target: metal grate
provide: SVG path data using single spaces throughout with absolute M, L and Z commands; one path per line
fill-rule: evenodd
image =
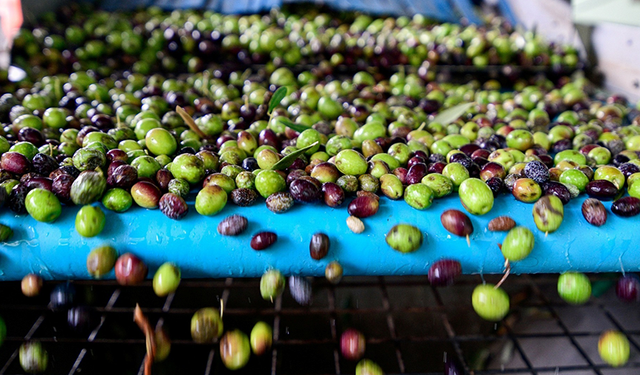
M 7 325 L 8 336 L 0 350 L 0 374 L 22 374 L 18 359 L 18 347 L 24 340 L 35 339 L 42 341 L 50 356 L 49 374 L 98 374 L 103 373 L 142 374 L 142 362 L 145 352 L 144 337 L 133 321 L 133 309 L 138 302 L 152 324 L 161 319 L 172 341 L 172 350 L 168 359 L 154 366 L 154 374 L 354 374 L 356 364 L 343 359 L 339 352 L 340 332 L 352 326 L 364 333 L 367 339 L 366 357 L 377 361 L 388 374 L 442 374 L 444 356 L 452 356 L 460 362 L 466 374 L 587 374 L 610 375 L 634 374 L 640 372 L 640 321 L 636 306 L 618 302 L 610 289 L 584 306 L 572 307 L 562 302 L 555 291 L 557 275 L 511 276 L 503 286 L 511 298 L 511 314 L 502 322 L 496 324 L 481 320 L 471 309 L 470 298 L 474 286 L 482 282 L 481 276 L 463 276 L 452 288 L 435 288 L 430 286 L 426 277 L 349 277 L 336 286 L 319 279 L 314 281 L 314 303 L 309 307 L 300 307 L 287 292 L 272 303 L 259 297 L 259 279 L 183 280 L 177 293 L 166 298 L 155 297 L 149 282 L 139 286 L 122 288 L 112 281 L 76 282 L 77 300 L 85 305 L 93 307 L 101 318 L 93 332 L 80 338 L 67 329 L 66 314 L 52 312 L 47 307 L 49 294 L 55 283 L 46 283 L 40 296 L 31 299 L 22 296 L 18 282 L 3 282 L 0 313 Z M 238 328 L 248 333 L 257 321 L 264 320 L 274 327 L 274 344 L 271 354 L 260 357 L 252 356 L 244 370 L 232 372 L 224 368 L 218 356 L 218 345 L 195 344 L 190 337 L 190 317 L 199 308 L 209 306 L 218 307 L 224 301 L 224 329 Z M 632 345 L 631 361 L 623 369 L 614 370 L 603 364 L 597 354 L 597 339 L 605 329 L 618 329 L 626 334 Z M 612 284 L 616 276 L 593 275 L 594 291 Z M 486 282 L 497 282 L 498 276 L 485 276 Z

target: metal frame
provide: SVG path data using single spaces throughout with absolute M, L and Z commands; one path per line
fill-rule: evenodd
M 101 317 L 99 324 L 90 334 L 80 337 L 64 332 L 64 317 L 47 309 L 48 293 L 55 283 L 46 283 L 44 294 L 32 301 L 21 295 L 19 284 L 15 282 L 3 283 L 5 297 L 0 305 L 0 313 L 6 321 L 9 331 L 0 353 L 0 375 L 23 373 L 18 362 L 18 347 L 24 340 L 39 339 L 50 352 L 51 374 L 74 374 L 112 372 L 141 374 L 144 353 L 144 336 L 132 321 L 134 304 L 139 302 L 153 325 L 160 318 L 172 337 L 172 353 L 165 363 L 155 365 L 155 374 L 170 373 L 176 369 L 192 374 L 213 374 L 228 373 L 218 358 L 218 345 L 195 344 L 189 337 L 189 320 L 197 308 L 220 305 L 218 299 L 223 300 L 225 329 L 239 328 L 248 333 L 255 321 L 264 320 L 274 327 L 274 345 L 270 354 L 259 357 L 252 356 L 246 373 L 295 374 L 352 374 L 356 365 L 341 358 L 339 346 L 340 333 L 349 326 L 355 326 L 367 336 L 367 357 L 374 359 L 389 373 L 442 374 L 442 353 L 455 357 L 467 374 L 537 374 L 589 369 L 595 374 L 602 375 L 607 366 L 590 357 L 578 340 L 600 336 L 600 331 L 573 332 L 558 314 L 558 307 L 567 306 L 549 293 L 557 281 L 557 275 L 528 276 L 511 276 L 505 285 L 512 298 L 511 315 L 487 332 L 465 332 L 473 327 L 491 325 L 476 316 L 469 303 L 471 287 L 482 282 L 481 276 L 462 276 L 457 284 L 448 288 L 435 288 L 429 285 L 426 276 L 406 277 L 371 277 L 347 278 L 337 286 L 318 279 L 314 286 L 315 303 L 308 307 L 298 306 L 287 292 L 272 303 L 259 299 L 258 279 L 184 280 L 176 294 L 161 299 L 155 296 L 148 282 L 141 286 L 122 288 L 112 281 L 77 281 L 78 296 L 92 292 L 93 301 L 83 301 L 94 307 Z M 535 366 L 520 340 L 533 339 L 551 340 L 565 337 L 584 360 L 583 365 Z M 509 343 L 525 365 L 506 369 L 496 368 L 473 371 L 470 367 L 470 347 L 485 346 L 493 342 Z M 546 311 L 561 329 L 558 333 L 519 333 L 514 330 L 515 317 L 530 308 Z M 627 331 L 611 312 L 609 304 L 594 297 L 588 306 L 600 308 L 613 326 L 626 334 L 634 351 L 640 351 L 635 337 L 640 331 Z M 401 297 L 424 291 L 425 300 L 403 301 Z M 422 327 L 408 322 L 416 317 L 423 318 L 436 329 Z M 640 368 L 640 362 L 630 362 L 627 367 Z M 605 275 L 593 275 L 597 279 L 612 280 Z M 488 282 L 495 282 L 499 276 L 486 277 Z M 458 296 L 464 299 L 452 302 Z

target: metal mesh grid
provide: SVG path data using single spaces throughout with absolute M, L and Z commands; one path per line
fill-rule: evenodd
M 339 350 L 339 338 L 343 330 L 352 326 L 364 333 L 367 339 L 366 357 L 377 361 L 388 374 L 442 374 L 444 355 L 453 356 L 461 363 L 465 374 L 586 374 L 613 375 L 634 374 L 640 372 L 640 318 L 627 318 L 637 307 L 619 302 L 610 291 L 582 306 L 572 307 L 561 301 L 555 292 L 557 275 L 529 276 L 511 276 L 503 286 L 511 298 L 511 314 L 503 321 L 496 324 L 482 320 L 471 310 L 470 297 L 474 286 L 482 282 L 481 276 L 463 276 L 452 288 L 435 288 L 430 286 L 426 277 L 351 277 L 336 286 L 319 279 L 314 281 L 314 301 L 310 307 L 300 307 L 287 292 L 272 303 L 260 297 L 258 279 L 184 280 L 176 294 L 161 298 L 155 296 L 149 282 L 140 286 L 122 288 L 112 281 L 76 282 L 77 300 L 85 305 L 94 307 L 100 317 L 99 325 L 89 334 L 81 337 L 73 334 L 66 327 L 66 314 L 54 313 L 47 308 L 48 294 L 56 283 L 46 283 L 40 296 L 28 299 L 21 294 L 18 282 L 3 282 L 0 314 L 7 324 L 8 335 L 0 351 L 0 374 L 22 374 L 18 359 L 18 347 L 24 340 L 39 339 L 50 354 L 49 374 L 97 374 L 101 373 L 142 374 L 142 363 L 145 351 L 144 337 L 133 321 L 133 309 L 138 302 L 152 324 L 161 319 L 172 341 L 172 351 L 167 360 L 154 366 L 154 374 L 225 374 L 233 372 L 224 368 L 218 356 L 218 345 L 195 344 L 190 337 L 190 317 L 199 308 L 208 306 L 219 307 L 224 300 L 224 330 L 237 328 L 247 333 L 257 321 L 264 320 L 274 327 L 274 345 L 271 353 L 260 357 L 252 356 L 246 368 L 232 373 L 271 374 L 354 374 L 355 363 L 342 359 Z M 597 339 L 605 329 L 618 329 L 628 336 L 632 349 L 631 359 L 625 368 L 614 370 L 603 364 L 597 353 Z M 601 283 L 611 283 L 612 277 L 593 275 Z M 486 282 L 497 282 L 498 276 L 487 276 Z M 550 357 L 548 352 L 560 350 L 561 355 Z

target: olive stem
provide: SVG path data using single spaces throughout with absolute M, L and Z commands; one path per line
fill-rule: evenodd
M 549 232 L 547 230 L 545 233 L 545 239 L 547 237 Z
M 499 282 L 495 285 L 494 289 L 498 289 L 508 277 L 510 274 L 511 269 L 509 260 L 507 259 L 505 259 L 505 272 L 503 276 Z
M 220 316 L 221 320 L 223 318 L 224 308 L 224 302 L 221 298 L 220 301 Z
M 470 246 L 470 238 L 468 234 L 466 235 L 466 239 L 468 246 L 469 248 Z
M 202 138 L 208 138 L 206 134 L 199 128 L 193 119 L 182 107 L 178 106 L 177 105 L 176 110 L 176 111 L 182 118 L 189 127 L 192 130 Z
M 426 125 L 426 122 L 423 122 L 419 127 L 417 130 L 418 131 L 422 131 Z
M 144 375 L 151 375 L 151 367 L 154 361 L 156 348 L 155 338 L 155 334 L 148 320 L 141 310 L 140 306 L 136 303 L 136 307 L 134 310 L 134 321 L 139 327 L 145 335 L 146 341 L 146 346 L 147 354 L 145 355 L 144 370 Z

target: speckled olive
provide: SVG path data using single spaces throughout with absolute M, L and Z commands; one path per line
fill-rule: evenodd
M 422 244 L 423 240 L 423 236 L 420 230 L 416 227 L 409 224 L 398 224 L 389 231 L 386 236 L 386 242 L 393 249 L 403 253 L 408 253 L 417 250 Z
M 515 198 L 521 202 L 530 203 L 534 202 L 538 200 L 542 194 L 542 190 L 540 186 L 533 180 L 529 178 L 521 178 L 516 180 L 512 190 L 512 193 Z
M 74 180 L 71 186 L 70 196 L 74 204 L 79 205 L 85 205 L 96 201 L 101 197 L 106 187 L 106 180 L 101 172 L 88 171 L 84 171 Z
M 341 206 L 344 201 L 345 197 L 344 191 L 337 183 L 327 182 L 322 185 L 322 189 L 324 201 L 327 206 L 332 207 L 337 207 Z
M 183 198 L 175 194 L 171 193 L 166 193 L 159 199 L 159 208 L 162 213 L 169 218 L 174 220 L 178 220 L 184 217 L 188 212 L 188 206 Z
M 430 188 L 433 192 L 435 198 L 439 198 L 443 197 L 452 193 L 454 187 L 453 182 L 450 178 L 439 173 L 430 173 L 422 179 L 422 183 Z
M 172 162 L 170 171 L 176 179 L 177 178 L 182 179 L 192 184 L 200 182 L 204 177 L 205 170 L 204 168 L 204 164 L 201 159 L 194 155 L 185 153 L 177 156 Z

